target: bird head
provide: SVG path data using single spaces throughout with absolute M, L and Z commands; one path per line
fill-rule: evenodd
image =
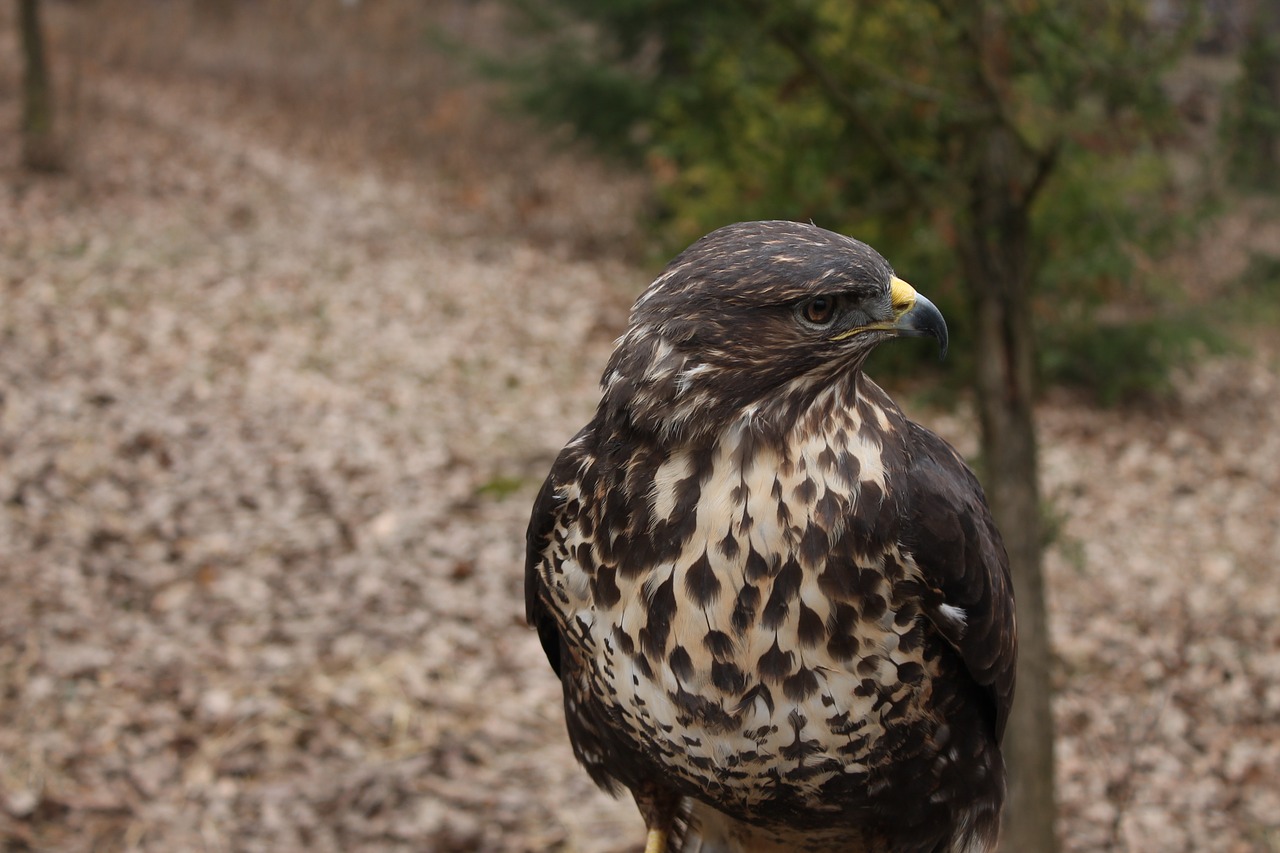
M 791 408 L 843 379 L 853 388 L 865 358 L 882 341 L 904 335 L 934 336 L 945 355 L 948 340 L 945 321 L 936 307 L 896 275 L 886 260 L 866 243 L 812 225 L 782 221 L 737 223 L 711 232 L 677 256 L 637 300 L 602 380 L 605 411 L 627 417 L 633 425 L 672 435 L 687 435 L 712 429 L 745 412 L 758 413 L 783 403 Z

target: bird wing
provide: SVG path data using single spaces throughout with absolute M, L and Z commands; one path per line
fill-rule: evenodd
M 525 589 L 527 622 L 536 629 L 545 654 L 564 688 L 566 726 L 576 757 L 594 781 L 616 797 L 624 786 L 634 789 L 639 775 L 621 749 L 616 736 L 594 708 L 589 686 L 582 677 L 584 664 L 566 636 L 566 614 L 556 602 L 568 603 L 565 589 L 556 587 L 562 563 L 568 556 L 563 546 L 580 506 L 577 500 L 566 497 L 567 493 L 583 486 L 583 461 L 588 458 L 593 426 L 588 424 L 561 452 L 535 500 L 526 537 Z
M 551 542 L 559 522 L 559 511 L 565 503 L 564 496 L 557 494 L 557 476 L 565 459 L 563 452 L 541 487 L 535 500 L 526 534 L 525 587 L 526 621 L 536 629 L 542 646 L 553 669 L 559 678 L 562 674 L 562 637 L 559 625 L 543 598 L 547 593 L 541 572 L 547 557 L 547 547 Z
M 1003 735 L 1013 697 L 1017 646 L 1014 599 L 1007 554 L 978 480 L 959 454 L 943 438 L 911 422 L 908 439 L 911 449 L 907 480 L 909 505 L 902 538 L 929 586 L 924 608 L 941 633 L 958 652 L 974 681 L 985 689 L 991 701 L 992 720 L 997 740 Z

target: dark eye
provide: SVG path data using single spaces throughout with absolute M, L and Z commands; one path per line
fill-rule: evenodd
M 819 296 L 808 300 L 799 306 L 799 312 L 804 321 L 815 326 L 824 326 L 830 323 L 835 318 L 836 310 L 836 299 L 831 296 Z

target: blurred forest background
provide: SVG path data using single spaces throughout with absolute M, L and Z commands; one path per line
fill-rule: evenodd
M 1030 826 L 1013 829 L 1023 851 L 1280 851 L 1280 203 L 1280 7 L 1270 0 L 765 2 L 413 0 L 18 0 L 0 5 L 0 850 L 240 850 L 637 851 L 643 836 L 633 804 L 601 795 L 575 766 L 564 734 L 558 685 L 523 622 L 522 536 L 532 496 L 558 450 L 595 409 L 597 378 L 634 298 L 664 259 L 710 228 L 745 218 L 802 218 L 868 240 L 943 308 L 954 328 L 951 360 L 940 367 L 890 347 L 871 367 L 914 416 L 956 444 L 985 475 L 1011 545 L 1046 609 L 1019 619 L 1048 629 L 1022 685 L 1029 745 L 1014 746 Z

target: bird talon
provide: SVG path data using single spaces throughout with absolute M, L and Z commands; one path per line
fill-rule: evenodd
M 661 829 L 653 828 L 648 831 L 644 853 L 667 853 L 667 832 Z

